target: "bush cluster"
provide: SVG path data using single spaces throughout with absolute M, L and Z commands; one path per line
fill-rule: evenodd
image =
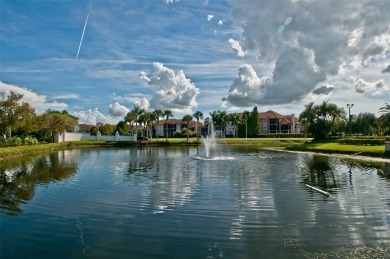
M 290 133 L 277 133 L 275 134 L 262 134 L 258 135 L 258 138 L 303 138 L 308 137 L 303 134 L 294 133 L 296 134 Z
M 384 145 L 385 143 L 385 138 L 381 137 L 351 137 L 349 138 L 343 138 L 338 140 L 339 145 L 340 144 L 359 145 L 369 145 L 373 146 L 378 145 Z
M 174 132 L 173 137 L 176 138 L 186 138 L 187 136 L 187 129 L 183 129 L 185 130 L 178 130 Z M 192 138 L 192 137 L 196 137 L 196 133 L 192 131 L 189 132 L 189 137 Z
M 13 137 L 4 139 L 1 139 L 0 143 L 0 147 L 10 147 L 26 145 L 36 145 L 38 144 L 38 140 L 34 137 L 30 136 L 24 137 L 18 137 L 17 136 Z

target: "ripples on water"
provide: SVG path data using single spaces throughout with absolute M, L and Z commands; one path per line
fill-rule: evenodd
M 372 253 L 384 251 L 390 242 L 390 194 L 389 165 L 382 163 L 360 163 L 327 156 L 262 151 L 254 147 L 240 146 L 219 150 L 219 154 L 211 159 L 202 158 L 197 148 L 188 147 L 79 150 L 63 151 L 30 159 L 0 162 L 1 184 L 1 254 L 3 258 L 26 257 L 47 257 L 80 258 L 88 256 L 95 258 L 272 258 L 294 258 L 328 256 L 342 256 L 351 251 L 365 250 Z M 307 187 L 305 183 L 330 192 L 329 198 Z

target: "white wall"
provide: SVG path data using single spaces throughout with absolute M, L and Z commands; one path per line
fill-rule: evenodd
M 122 136 L 118 134 L 117 132 L 115 136 L 111 135 L 102 135 L 99 133 L 95 136 L 91 135 L 88 133 L 79 133 L 69 132 L 65 132 L 59 134 L 54 137 L 54 142 L 58 143 L 66 141 L 89 141 L 93 140 L 112 141 L 137 141 L 137 134 L 136 134 L 129 136 Z

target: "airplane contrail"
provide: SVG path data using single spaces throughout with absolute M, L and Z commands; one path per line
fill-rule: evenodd
M 79 54 L 83 40 L 86 28 L 88 21 L 91 8 L 92 4 L 92 1 L 91 1 L 88 12 L 84 26 L 81 37 L 77 53 L 76 58 L 77 61 Z

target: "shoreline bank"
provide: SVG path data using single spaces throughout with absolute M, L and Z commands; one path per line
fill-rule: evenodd
M 359 159 L 364 159 L 368 158 L 379 161 L 390 162 L 390 154 L 384 152 L 384 146 L 368 146 L 346 145 L 340 145 L 330 142 L 318 143 L 308 142 L 312 139 L 297 139 L 285 138 L 259 139 L 261 138 L 245 139 L 227 138 L 225 139 L 217 139 L 218 145 L 249 145 L 258 146 L 265 149 L 289 152 L 314 153 L 324 155 L 335 155 L 348 158 Z M 132 142 L 87 141 L 69 142 L 42 144 L 38 145 L 0 148 L 0 160 L 9 159 L 24 156 L 29 156 L 52 151 L 76 148 L 112 147 L 161 146 L 198 146 L 203 144 L 202 141 L 192 140 L 188 141 L 185 139 L 168 139 L 168 143 L 164 138 L 159 140 Z

